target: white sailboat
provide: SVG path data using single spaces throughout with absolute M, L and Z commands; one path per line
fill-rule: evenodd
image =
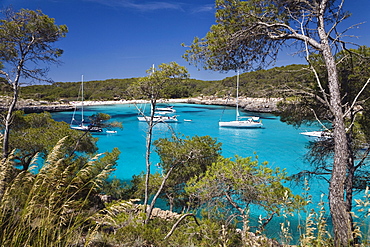
M 102 128 L 101 128 L 97 126 L 93 126 L 90 124 L 86 125 L 85 123 L 84 116 L 84 84 L 83 77 L 82 75 L 81 90 L 81 120 L 79 123 L 75 118 L 75 117 L 77 109 L 77 105 L 75 105 L 75 109 L 73 114 L 70 126 L 71 130 L 72 129 L 83 131 L 96 132 L 102 132 Z M 74 123 L 77 122 L 77 124 Z
M 155 111 L 154 114 L 153 118 L 153 122 L 159 123 L 164 122 L 169 123 L 178 122 L 177 115 L 168 115 L 177 111 L 173 110 L 175 109 L 169 108 L 168 108 L 169 110 L 165 111 L 161 111 L 159 112 Z M 151 118 L 151 115 L 147 116 L 145 115 L 143 111 L 139 110 L 139 114 L 141 114 L 137 117 L 139 121 L 144 122 L 149 122 Z M 153 114 L 153 109 L 151 109 L 151 114 Z M 171 110 L 172 109 L 172 112 Z
M 219 127 L 241 128 L 260 128 L 263 126 L 262 122 L 259 118 L 259 117 L 254 116 L 250 117 L 242 117 L 240 116 L 238 108 L 239 108 L 238 104 L 239 84 L 239 72 L 238 70 L 237 77 L 237 82 L 236 91 L 237 89 L 236 96 L 236 120 L 232 121 L 220 121 L 219 123 Z
M 155 112 L 155 114 L 164 115 L 174 113 L 177 111 L 172 107 L 174 106 L 168 106 L 166 107 L 156 107 Z
M 154 116 L 153 117 L 153 122 L 164 122 L 169 123 L 178 122 L 177 116 L 176 115 L 172 116 L 156 115 Z M 138 120 L 142 122 L 149 122 L 151 117 L 149 116 L 137 116 Z

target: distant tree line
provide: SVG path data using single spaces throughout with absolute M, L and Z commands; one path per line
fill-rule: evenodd
M 312 75 L 306 65 L 290 65 L 288 66 L 278 67 L 266 70 L 261 70 L 240 74 L 240 95 L 248 97 L 273 97 L 290 96 L 293 89 L 297 89 L 312 82 Z M 180 98 L 204 96 L 235 97 L 235 75 L 222 80 L 210 81 L 191 79 L 186 79 L 180 84 L 171 86 L 166 89 L 166 95 L 171 98 Z M 85 100 L 115 100 L 128 99 L 132 97 L 130 93 L 132 86 L 141 78 L 129 78 L 127 79 L 110 79 L 98 81 L 88 81 L 84 83 L 84 96 Z M 21 98 L 50 101 L 57 101 L 61 99 L 72 100 L 77 100 L 81 82 L 54 82 L 56 83 L 44 85 L 33 85 L 22 87 L 20 94 Z M 5 84 L 3 86 L 0 79 L 0 84 L 2 88 L 1 94 L 6 95 L 11 93 L 11 88 L 7 88 Z

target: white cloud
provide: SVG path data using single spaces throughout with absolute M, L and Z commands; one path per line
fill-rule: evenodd
M 193 9 L 192 13 L 198 13 L 207 12 L 211 12 L 211 13 L 215 12 L 214 4 L 208 4 L 210 5 L 205 5 L 197 7 L 198 8 Z
M 181 3 L 174 3 L 159 1 L 147 1 L 147 2 L 132 0 L 84 0 L 86 1 L 95 2 L 101 4 L 102 4 L 113 7 L 119 7 L 130 8 L 135 9 L 141 11 L 151 11 L 163 9 L 181 10 L 182 11 L 183 9 L 181 5 Z

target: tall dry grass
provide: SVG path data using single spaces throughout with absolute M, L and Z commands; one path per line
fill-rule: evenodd
M 16 247 L 21 246 L 59 247 L 72 246 L 141 246 L 151 243 L 155 243 L 159 246 L 225 246 L 248 246 L 252 243 L 261 246 L 277 246 L 265 238 L 260 238 L 250 234 L 244 243 L 238 232 L 219 223 L 205 219 L 200 220 L 200 225 L 190 222 L 182 224 L 169 239 L 164 238 L 174 222 L 166 220 L 154 220 L 152 224 L 143 225 L 144 211 L 126 202 L 119 202 L 109 205 L 100 210 L 93 200 L 103 182 L 114 169 L 113 165 L 102 157 L 98 155 L 90 159 L 75 159 L 67 158 L 63 151 L 64 138 L 56 146 L 44 162 L 42 167 L 37 173 L 15 170 L 12 155 L 0 162 L 0 187 L 2 192 L 0 200 L 0 246 Z M 323 199 L 316 210 L 308 210 L 300 227 L 301 233 L 298 246 L 333 246 L 332 237 L 328 229 L 327 218 Z M 370 193 L 367 189 L 362 199 L 357 199 L 354 216 L 364 220 L 353 231 L 361 240 L 356 246 L 369 246 L 369 239 Z M 285 247 L 290 244 L 292 232 L 298 230 L 291 228 L 289 217 L 285 217 L 285 221 L 281 226 L 281 234 Z M 307 205 L 311 203 L 311 196 L 307 185 L 304 197 Z M 101 230 L 108 227 L 111 232 Z M 36 164 L 36 156 L 32 164 Z
M 64 139 L 62 139 L 47 157 L 41 169 L 35 174 L 29 171 L 17 171 L 12 160 L 12 156 L 1 162 L 0 180 L 3 193 L 0 202 L 0 246 L 73 246 L 88 246 L 88 239 L 93 239 L 92 235 L 96 232 L 97 226 L 89 224 L 91 217 L 99 211 L 93 207 L 91 200 L 98 190 L 104 179 L 108 177 L 113 168 L 112 164 L 101 162 L 98 156 L 84 162 L 67 158 L 63 151 Z

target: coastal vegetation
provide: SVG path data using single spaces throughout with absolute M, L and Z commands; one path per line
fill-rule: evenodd
M 4 119 L 4 128 L 2 145 L 3 149 L 2 154 L 5 159 L 9 154 L 9 138 L 13 112 L 15 108 L 19 96 L 20 86 L 22 78 L 28 78 L 36 80 L 49 80 L 45 79 L 46 70 L 36 66 L 40 63 L 58 63 L 57 59 L 63 52 L 60 48 L 53 48 L 52 44 L 57 41 L 66 36 L 68 30 L 65 25 L 56 26 L 55 20 L 42 13 L 40 10 L 36 11 L 22 9 L 18 12 L 14 12 L 11 8 L 4 10 L 5 15 L 5 19 L 0 20 L 0 73 L 3 77 L 3 79 L 11 89 L 11 102 L 8 106 L 7 113 Z M 6 70 L 2 67 L 5 66 Z
M 342 53 L 343 60 L 355 53 L 345 46 L 349 42 L 346 37 L 347 28 L 338 29 L 350 15 L 343 7 L 343 1 L 331 1 L 325 0 L 303 1 L 252 0 L 246 1 L 216 0 L 216 24 L 212 25 L 209 32 L 202 38 L 195 38 L 184 55 L 185 59 L 195 65 L 204 68 L 218 71 L 241 70 L 249 70 L 264 67 L 275 61 L 280 51 L 286 46 L 295 44 L 299 46 L 298 51 L 303 51 L 314 78 L 316 90 L 307 91 L 303 88 L 304 93 L 310 94 L 313 102 L 325 109 L 331 124 L 333 159 L 330 170 L 329 195 L 330 213 L 334 230 L 334 241 L 336 246 L 347 246 L 356 242 L 356 238 L 352 233 L 354 226 L 351 212 L 353 183 L 353 172 L 355 165 L 353 161 L 352 142 L 352 131 L 348 133 L 355 121 L 355 116 L 360 113 L 356 107 L 362 94 L 370 80 L 369 75 L 355 82 L 360 86 L 353 88 L 356 96 L 348 99 L 346 95 L 346 88 L 340 87 L 350 79 L 341 77 L 338 63 L 343 61 L 337 57 Z M 320 121 L 323 116 L 313 108 L 312 112 Z M 305 97 L 298 97 L 297 101 L 304 103 Z M 321 69 L 317 67 L 318 63 L 322 65 Z M 349 59 L 350 64 L 354 61 Z M 362 56 L 357 52 L 358 57 Z
M 194 137 L 181 140 L 161 139 L 155 142 L 155 149 L 160 155 L 163 168 L 168 170 L 176 163 L 171 160 L 182 162 L 175 169 L 165 191 L 180 203 L 181 210 L 167 211 L 155 210 L 147 224 L 143 224 L 146 218 L 144 206 L 132 199 L 142 197 L 145 184 L 145 174 L 142 179 L 134 178 L 130 185 L 114 187 L 114 182 L 109 180 L 109 174 L 115 169 L 115 161 L 118 157 L 118 150 L 96 156 L 92 155 L 76 158 L 67 156 L 68 144 L 65 138 L 58 142 L 45 158 L 37 172 L 32 169 L 22 171 L 15 169 L 12 156 L 2 162 L 1 176 L 5 176 L 6 186 L 5 193 L 1 200 L 0 228 L 1 234 L 0 243 L 5 246 L 188 246 L 270 246 L 282 246 L 276 241 L 264 237 L 264 228 L 269 220 L 279 214 L 286 219 L 281 225 L 281 237 L 278 241 L 288 246 L 292 241 L 293 228 L 289 226 L 289 217 L 293 215 L 299 216 L 302 208 L 307 215 L 307 220 L 297 227 L 302 231 L 299 241 L 302 246 L 333 246 L 324 205 L 312 206 L 310 202 L 309 188 L 305 186 L 305 194 L 293 196 L 286 187 L 281 184 L 287 178 L 282 170 L 269 168 L 267 163 L 259 163 L 257 158 L 238 158 L 234 160 L 219 157 L 220 144 L 209 137 Z M 249 206 L 243 204 L 255 204 L 267 209 L 268 214 L 257 222 L 251 223 Z M 368 206 L 370 195 L 367 191 L 364 197 L 357 202 L 356 216 L 365 218 L 369 217 Z M 154 174 L 157 180 L 152 179 L 150 195 L 154 195 L 160 186 L 163 176 Z M 180 158 L 191 152 L 199 155 L 187 163 Z M 366 232 L 362 234 L 362 246 L 366 246 L 367 241 Z M 208 164 L 201 170 L 194 170 L 194 165 Z M 182 151 L 178 153 L 173 150 L 174 145 Z M 191 204 L 185 203 L 184 197 L 190 199 Z M 34 160 L 31 166 L 40 164 Z M 200 215 L 194 213 L 201 208 Z M 117 197 L 113 198 L 113 191 L 122 193 L 114 193 Z M 244 225 L 239 224 L 241 216 Z M 184 179 L 182 174 L 192 179 Z M 356 227 L 358 236 L 361 232 Z M 178 193 L 171 193 L 177 189 Z
M 287 65 L 289 66 L 277 67 L 265 70 L 259 70 L 240 74 L 240 96 L 251 97 L 279 97 L 283 96 L 287 97 L 291 96 L 303 86 L 312 83 L 312 75 L 307 66 L 308 65 Z M 205 81 L 188 78 L 179 85 L 170 85 L 166 90 L 166 95 L 170 98 L 183 98 L 204 96 L 235 97 L 235 75 L 218 81 Z M 128 79 L 109 79 L 101 81 L 88 81 L 84 82 L 84 95 L 86 100 L 104 101 L 105 100 L 124 100 L 133 98 L 130 92 L 131 87 L 141 79 L 139 78 L 130 78 Z M 25 99 L 32 99 L 40 101 L 58 101 L 62 100 L 75 101 L 78 97 L 80 82 L 55 82 L 51 84 L 23 86 L 19 96 Z M 11 95 L 11 89 L 3 83 L 1 95 Z
M 257 157 L 221 157 L 222 144 L 208 136 L 180 137 L 174 132 L 172 138 L 152 140 L 153 114 L 148 122 L 146 145 L 146 171 L 133 177 L 132 181 L 125 183 L 112 177 L 120 151 L 116 149 L 102 154 L 96 154 L 96 139 L 88 132 L 80 132 L 69 128 L 68 124 L 54 121 L 48 113 L 26 115 L 22 112 L 15 112 L 13 108 L 19 97 L 49 101 L 77 99 L 79 83 L 58 83 L 20 87 L 20 77 L 13 79 L 2 68 L 16 63 L 18 76 L 37 78 L 42 70 L 28 71 L 23 62 L 40 59 L 53 62 L 62 52 L 58 49 L 51 49 L 50 44 L 65 36 L 67 27 L 54 25 L 54 20 L 37 11 L 7 12 L 9 19 L 1 21 L 0 32 L 1 60 L 5 65 L 1 67 L 3 95 L 10 95 L 12 99 L 7 110 L 1 113 L 4 120 L 1 124 L 0 140 L 4 146 L 0 166 L 0 245 L 5 246 L 277 246 L 293 244 L 304 246 L 367 246 L 369 242 L 368 222 L 354 221 L 355 216 L 368 221 L 370 200 L 366 159 L 370 149 L 357 154 L 359 144 L 369 143 L 368 105 L 369 49 L 364 47 L 354 50 L 344 50 L 332 56 L 325 46 L 327 40 L 322 35 L 323 29 L 316 30 L 324 45 L 320 46 L 311 36 L 284 36 L 274 39 L 270 35 L 278 35 L 289 21 L 301 19 L 301 7 L 311 11 L 310 15 L 320 20 L 330 13 L 342 14 L 333 2 L 322 1 L 321 8 L 327 12 L 318 11 L 316 5 L 305 2 L 298 6 L 289 1 L 283 7 L 272 0 L 267 8 L 259 1 L 224 1 L 216 0 L 218 24 L 213 27 L 206 40 L 195 40 L 186 56 L 190 60 L 205 61 L 210 68 L 225 70 L 250 69 L 249 63 L 263 59 L 288 39 L 306 40 L 312 47 L 321 51 L 325 55 L 309 54 L 308 59 L 309 65 L 294 65 L 266 70 L 261 69 L 241 75 L 241 94 L 250 97 L 283 97 L 286 101 L 281 105 L 284 121 L 297 125 L 314 119 L 329 122 L 330 126 L 346 127 L 344 132 L 340 127 L 328 141 L 317 142 L 312 157 L 323 160 L 329 155 L 335 155 L 334 164 L 326 164 L 315 171 L 318 175 L 331 174 L 330 201 L 334 230 L 333 238 L 323 202 L 316 209 L 311 203 L 310 189 L 305 179 L 303 195 L 294 195 L 285 183 L 291 180 L 283 169 L 269 167 L 267 162 L 260 162 Z M 86 100 L 148 99 L 154 109 L 159 98 L 175 98 L 216 95 L 225 98 L 234 96 L 234 77 L 218 81 L 200 81 L 188 78 L 187 70 L 174 62 L 148 70 L 148 76 L 142 78 L 112 79 L 106 81 L 86 82 Z M 31 53 L 22 54 L 24 49 L 16 50 L 4 32 L 14 32 L 14 37 L 26 35 L 20 43 L 31 41 L 36 28 L 40 43 L 28 43 Z M 279 239 L 269 239 L 265 234 L 265 227 L 277 216 L 282 217 Z M 255 26 L 258 37 L 232 35 L 245 28 L 240 24 L 256 23 L 257 16 L 263 22 Z M 157 151 L 161 173 L 151 173 L 150 154 Z M 284 20 L 277 29 L 263 16 L 252 15 L 267 12 L 276 20 Z M 265 212 L 253 223 L 250 214 L 254 207 L 262 208 Z M 170 212 L 154 208 L 159 197 L 169 205 Z M 296 228 L 291 227 L 289 219 L 294 215 L 306 220 Z M 352 200 L 352 190 L 360 187 L 364 192 L 363 199 Z M 107 115 L 97 113 L 94 117 L 96 122 L 109 119 Z M 246 38 L 243 49 L 234 49 L 240 38 Z M 334 61 L 338 74 L 337 78 L 331 78 L 331 71 Z M 232 41 L 230 48 L 222 42 L 225 38 Z M 293 241 L 293 231 L 299 231 L 299 238 Z M 241 16 L 246 18 L 239 23 L 233 19 Z M 281 11 L 290 8 L 292 17 Z M 210 53 L 197 53 L 199 47 Z M 212 45 L 222 49 L 216 49 L 219 53 L 215 54 Z M 26 33 L 17 34 L 18 27 Z M 255 40 L 263 41 L 256 46 Z M 346 220 L 338 222 L 338 217 Z
M 81 152 L 90 154 L 94 154 L 97 150 L 96 143 L 98 138 L 93 138 L 91 134 L 81 135 L 77 132 L 73 131 L 67 123 L 63 122 L 58 122 L 52 119 L 51 114 L 46 112 L 38 114 L 29 114 L 25 115 L 23 111 L 16 111 L 14 114 L 12 128 L 9 141 L 10 145 L 10 150 L 14 150 L 12 154 L 13 160 L 18 168 L 19 167 L 26 172 L 29 169 L 36 155 L 41 158 L 45 158 L 59 141 L 66 136 L 68 136 L 68 138 L 64 140 L 66 150 L 64 151 L 69 154 L 76 152 Z M 76 145 L 79 141 L 80 145 Z

